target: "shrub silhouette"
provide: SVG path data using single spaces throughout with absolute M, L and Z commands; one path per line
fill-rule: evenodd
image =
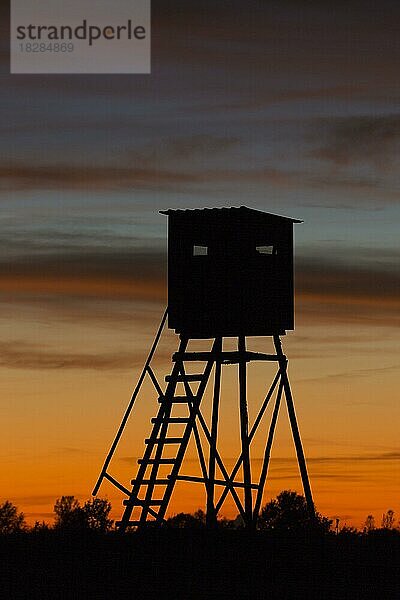
M 382 516 L 382 521 L 381 525 L 382 529 L 392 530 L 393 529 L 395 525 L 395 521 L 394 512 L 391 508 Z
M 62 496 L 56 503 L 54 507 L 55 517 L 55 521 L 54 528 L 71 531 L 94 530 L 101 532 L 109 531 L 112 527 L 113 521 L 108 518 L 111 508 L 111 503 L 104 499 L 95 498 L 91 500 L 86 501 L 82 507 L 79 501 L 72 496 Z
M 95 530 L 104 533 L 111 530 L 113 524 L 112 520 L 108 518 L 112 507 L 110 502 L 105 499 L 98 498 L 94 498 L 91 500 L 86 501 L 83 507 L 83 512 L 85 516 L 89 529 Z
M 273 500 L 268 503 L 262 508 L 258 524 L 259 529 L 266 530 L 273 530 L 281 532 L 297 532 L 307 530 L 323 533 L 327 533 L 330 529 L 332 521 L 316 512 L 315 516 L 310 515 L 305 498 L 293 491 L 289 490 L 284 490 Z
M 51 526 L 46 522 L 43 519 L 41 522 L 36 520 L 33 526 L 30 530 L 33 533 L 39 533 L 48 532 L 51 530 Z
M 371 515 L 368 515 L 365 521 L 364 528 L 364 532 L 367 533 L 368 533 L 374 530 L 375 528 L 375 520 L 374 516 L 370 514 Z
M 61 498 L 57 499 L 54 507 L 55 517 L 54 529 L 73 530 L 79 530 L 85 528 L 85 516 L 78 500 L 73 497 L 75 496 L 62 496 Z
M 17 507 L 7 500 L 0 507 L 0 535 L 9 534 L 24 531 L 28 528 L 27 527 L 24 515 L 22 512 L 18 513 Z
M 171 528 L 188 528 L 197 529 L 205 527 L 206 517 L 204 512 L 200 509 L 193 514 L 185 513 L 179 513 L 167 519 L 166 523 L 166 527 Z

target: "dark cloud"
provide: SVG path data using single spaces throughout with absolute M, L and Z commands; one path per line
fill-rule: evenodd
M 122 352 L 104 353 L 80 353 L 62 352 L 58 349 L 18 341 L 0 342 L 0 367 L 27 370 L 33 369 L 46 370 L 86 369 L 93 370 L 123 370 L 141 366 L 143 362 L 143 352 L 131 353 Z M 170 354 L 159 352 L 156 360 L 170 360 Z
M 360 323 L 395 327 L 399 320 L 400 296 L 400 277 L 395 261 L 382 267 L 376 260 L 372 249 L 370 256 L 370 260 L 365 262 L 362 268 L 353 265 L 357 263 L 357 250 L 353 253 L 349 248 L 349 255 L 354 257 L 354 264 L 336 263 L 332 260 L 304 259 L 299 261 L 296 278 L 297 302 L 297 314 L 298 318 L 308 322 L 343 323 Z
M 314 73 L 322 73 L 323 69 L 347 74 L 360 68 L 375 73 L 377 63 L 383 62 L 385 57 L 394 64 L 391 54 L 399 55 L 396 43 L 396 29 L 393 24 L 399 9 L 394 3 L 386 0 L 377 7 L 374 2 L 296 2 L 290 1 L 254 2 L 247 4 L 236 2 L 204 2 L 201 6 L 188 2 L 179 2 L 174 9 L 160 2 L 155 2 L 153 8 L 155 31 L 160 48 L 168 41 L 169 55 L 177 56 L 181 51 L 181 61 L 189 60 L 196 65 L 210 64 L 238 69 L 268 68 L 268 75 L 274 75 L 280 70 L 307 73 L 310 77 L 310 68 L 314 68 Z M 376 58 L 373 64 L 367 57 Z
M 261 89 L 251 98 L 233 98 L 222 103 L 213 102 L 212 106 L 213 114 L 222 114 L 230 111 L 237 118 L 245 118 L 248 110 L 253 122 L 259 117 L 260 123 L 268 117 L 268 113 L 256 112 L 275 105 L 287 106 L 291 104 L 300 108 L 307 102 L 321 101 L 325 102 L 350 101 L 358 102 L 368 100 L 391 103 L 398 97 L 396 91 L 391 94 L 383 94 L 381 89 L 372 88 L 365 82 L 354 83 L 350 82 L 345 84 L 320 86 L 307 84 L 306 86 L 293 89 L 274 89 L 269 88 Z M 194 113 L 210 111 L 210 104 L 205 101 L 204 104 L 195 104 Z M 320 121 L 314 117 L 308 118 L 304 116 L 304 122 L 311 121 L 311 125 L 315 128 L 315 121 Z M 299 114 L 299 123 L 303 120 Z M 274 119 L 277 124 L 280 119 Z M 293 115 L 290 120 L 294 120 Z
M 134 99 L 137 94 L 151 94 L 161 90 L 170 97 L 178 91 L 188 98 L 192 89 L 203 89 L 208 76 L 214 74 L 209 92 L 212 98 L 220 96 L 221 87 L 226 87 L 226 101 L 235 94 L 251 98 L 253 91 L 264 89 L 281 76 L 303 74 L 303 79 L 312 81 L 319 77 L 332 80 L 333 87 L 341 79 L 347 84 L 366 84 L 378 94 L 383 84 L 393 85 L 393 76 L 397 73 L 399 52 L 397 30 L 395 26 L 399 6 L 387 0 L 380 2 L 379 7 L 373 1 L 327 3 L 282 1 L 245 3 L 236 1 L 204 2 L 200 4 L 182 0 L 173 4 L 159 0 L 154 0 L 152 6 L 152 37 L 153 77 L 64 76 L 55 78 L 43 76 L 13 78 L 20 85 L 28 85 L 31 90 L 39 90 L 45 81 L 46 88 L 85 93 L 96 93 L 111 97 L 127 95 Z M 5 11 L 2 19 L 4 64 L 7 60 L 8 15 Z M 248 83 L 248 93 L 236 83 L 238 77 Z
M 239 146 L 240 142 L 240 138 L 233 136 L 221 136 L 206 134 L 194 134 L 189 136 L 182 136 L 173 138 L 161 139 L 157 145 L 152 144 L 144 147 L 139 151 L 135 151 L 129 158 L 134 161 L 143 166 L 153 166 L 157 164 L 167 163 L 171 161 L 185 161 L 198 158 L 203 159 L 223 155 L 228 151 Z
M 19 294 L 33 295 L 42 294 L 53 294 L 67 296 L 109 298 L 128 298 L 153 302 L 166 300 L 166 258 L 159 253 L 143 253 L 127 252 L 123 251 L 96 252 L 92 251 L 47 255 L 43 256 L 9 259 L 0 263 L 0 290 L 8 295 Z
M 400 364 L 396 364 L 383 367 L 356 369 L 336 373 L 313 378 L 297 379 L 297 382 L 319 382 L 325 380 L 338 381 L 342 381 L 346 379 L 358 379 L 361 377 L 368 377 L 380 374 L 387 374 L 400 372 Z M 375 400 L 370 400 L 351 400 L 345 403 L 348 406 L 375 405 Z
M 86 251 L 81 248 L 79 250 L 59 253 L 32 256 L 29 252 L 29 240 L 26 245 L 27 256 L 0 261 L 0 279 L 12 275 L 18 278 L 31 277 L 35 278 L 46 277 L 57 277 L 61 280 L 72 277 L 85 278 L 103 278 L 111 284 L 115 281 L 135 282 L 140 281 L 156 282 L 165 280 L 166 268 L 166 255 L 160 251 L 149 252 L 132 250 L 128 251 L 117 247 L 109 250 L 97 249 L 90 248 Z M 38 241 L 33 239 L 34 244 Z
M 94 167 L 59 165 L 49 165 L 37 166 L 16 164 L 0 167 L 1 191 L 36 190 L 75 190 L 120 191 L 149 190 L 163 192 L 200 192 L 209 194 L 212 187 L 216 184 L 222 184 L 226 192 L 237 190 L 238 184 L 262 188 L 266 185 L 287 190 L 306 190 L 340 191 L 351 195 L 349 200 L 347 196 L 342 200 L 335 200 L 335 206 L 358 204 L 357 197 L 364 203 L 371 198 L 380 204 L 398 202 L 398 193 L 394 182 L 375 175 L 345 173 L 340 175 L 334 172 L 317 170 L 299 171 L 266 166 L 260 169 L 243 166 L 235 167 L 233 163 L 226 167 L 210 169 L 207 165 L 200 164 L 196 170 L 176 164 L 169 168 L 159 165 L 155 160 L 152 166 L 138 168 L 98 166 Z M 314 203 L 305 198 L 301 201 L 305 205 Z M 208 153 L 203 149 L 203 156 Z M 321 206 L 328 206 L 326 201 Z M 184 152 L 183 145 L 180 151 Z
M 393 251 L 392 256 L 397 258 L 389 262 L 382 268 L 373 249 L 369 250 L 369 260 L 365 261 L 362 267 L 357 266 L 357 249 L 348 248 L 348 256 L 353 258 L 353 262 L 335 262 L 334 259 L 329 260 L 323 259 L 301 258 L 297 259 L 296 288 L 299 295 L 310 296 L 332 296 L 346 300 L 350 304 L 358 300 L 360 303 L 378 300 L 383 304 L 397 304 L 399 300 L 400 282 L 400 274 L 397 269 L 398 252 Z M 367 251 L 363 250 L 364 257 Z
M 0 301 L 3 308 L 2 315 L 3 322 L 9 319 L 11 314 L 18 320 L 33 322 L 40 324 L 69 324 L 74 325 L 78 323 L 102 329 L 112 329 L 115 333 L 126 332 L 128 328 L 133 332 L 147 333 L 155 331 L 165 308 L 165 298 L 138 300 L 134 298 L 115 296 L 102 297 L 100 293 L 91 295 L 59 293 L 55 290 L 51 293 L 45 293 L 38 291 L 34 294 L 28 291 L 22 292 L 2 293 Z
M 351 463 L 356 462 L 384 461 L 400 461 L 400 451 L 395 452 L 389 452 L 370 454 L 364 454 L 343 456 L 323 457 L 316 457 L 308 458 L 306 462 L 315 463 L 340 463 L 347 462 Z
M 57 166 L 48 164 L 41 166 L 18 164 L 3 165 L 0 168 L 1 189 L 5 191 L 31 189 L 80 189 L 115 190 L 136 188 L 143 189 L 149 188 L 156 189 L 175 188 L 180 185 L 204 180 L 202 176 L 191 173 L 187 174 L 183 172 L 162 170 L 155 168 L 132 168 L 104 166 L 95 167 L 85 166 L 81 167 L 61 164 Z
M 343 482 L 361 482 L 365 481 L 367 477 L 366 475 L 336 473 L 316 472 L 314 468 L 312 475 L 312 481 L 325 479 L 330 480 L 335 480 Z M 269 475 L 267 480 L 277 480 L 275 481 L 284 480 L 299 480 L 299 475 L 282 474 L 284 475 Z
M 48 495 L 42 495 L 33 495 L 19 496 L 14 499 L 18 506 L 23 505 L 33 506 L 37 506 L 55 503 L 55 499 L 54 496 Z M 31 514 L 37 514 L 35 513 L 28 513 Z M 41 515 L 43 514 L 39 513 Z M 53 513 L 48 513 L 51 514 Z
M 356 454 L 328 456 L 321 456 L 307 457 L 307 463 L 314 464 L 321 464 L 350 463 L 377 461 L 379 462 L 394 461 L 400 461 L 400 451 L 392 451 L 390 452 L 381 452 L 360 454 Z M 294 457 L 274 457 L 275 468 L 277 464 L 282 466 L 287 465 L 296 464 L 298 460 Z M 263 460 L 262 458 L 256 459 L 254 460 Z
M 400 139 L 400 115 L 386 115 L 351 117 L 344 119 L 334 119 L 332 124 L 327 127 L 324 143 L 320 148 L 313 152 L 313 156 L 333 163 L 339 166 L 346 166 L 356 163 L 365 163 L 381 169 L 386 169 L 394 164 L 398 160 Z

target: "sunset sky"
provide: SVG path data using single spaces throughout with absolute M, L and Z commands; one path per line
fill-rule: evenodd
M 0 502 L 9 499 L 25 512 L 29 521 L 51 520 L 54 500 L 64 493 L 88 499 L 166 305 L 166 218 L 157 211 L 169 208 L 247 206 L 304 220 L 296 228 L 296 329 L 283 339 L 315 502 L 320 513 L 360 527 L 369 513 L 379 522 L 384 511 L 392 508 L 400 518 L 399 370 L 399 248 L 400 46 L 398 2 L 299 2 L 179 1 L 174 3 L 152 0 L 152 75 L 9 75 L 8 16 L 3 12 L 1 34 L 0 141 L 0 371 L 1 375 Z M 302 492 L 285 412 L 281 413 L 265 501 L 287 487 Z M 143 395 L 112 469 L 128 484 L 157 404 Z M 170 509 L 193 511 L 204 503 L 200 488 L 181 487 Z M 170 332 L 162 341 L 157 366 L 160 379 L 170 370 L 169 357 L 178 342 Z M 251 414 L 272 378 L 270 371 L 255 373 L 249 401 Z M 112 500 L 115 518 L 121 516 L 121 495 L 105 485 L 101 492 Z M 224 443 L 228 463 L 236 457 L 228 426 Z M 233 402 L 233 377 L 227 374 L 226 414 Z M 227 505 L 224 515 L 235 516 L 234 507 Z

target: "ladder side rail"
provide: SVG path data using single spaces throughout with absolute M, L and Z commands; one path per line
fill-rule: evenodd
M 177 361 L 173 368 L 171 379 L 168 383 L 167 388 L 162 403 L 164 410 L 163 418 L 158 435 L 153 438 L 153 446 L 156 439 L 158 439 L 154 460 L 151 470 L 146 492 L 144 504 L 140 519 L 140 524 L 144 525 L 147 519 L 148 511 L 153 494 L 160 464 L 159 460 L 163 457 L 164 441 L 167 435 L 169 424 L 169 418 L 171 414 L 173 398 L 175 394 L 177 383 L 177 378 L 182 370 L 182 365 L 181 361 Z M 188 337 L 181 337 L 180 350 L 184 351 L 188 343 Z
M 195 396 L 191 389 L 185 387 L 186 392 L 189 392 L 188 401 L 188 406 L 190 413 L 189 420 L 185 428 L 181 443 L 176 456 L 176 460 L 172 468 L 169 478 L 170 482 L 166 488 L 163 499 L 163 503 L 159 509 L 157 522 L 161 521 L 164 517 L 176 482 L 176 478 L 179 473 L 194 425 L 199 406 L 203 397 L 210 375 L 213 366 L 215 361 L 214 351 L 216 342 L 214 341 L 213 347 L 210 353 L 208 353 L 208 361 L 204 371 L 202 380 Z M 182 369 L 181 373 L 184 377 L 184 372 L 183 359 L 176 359 L 182 362 Z
M 211 527 L 215 527 L 217 523 L 217 515 L 214 502 L 215 488 L 216 454 L 217 444 L 220 396 L 221 382 L 221 370 L 222 336 L 216 339 L 216 359 L 214 379 L 214 385 L 212 411 L 211 428 L 211 435 L 209 459 L 208 477 L 208 481 L 206 485 L 207 493 L 207 504 L 206 515 L 207 525 Z
M 156 446 L 156 450 L 153 463 L 150 471 L 149 482 L 147 486 L 143 507 L 140 518 L 140 524 L 143 525 L 146 521 L 155 486 L 155 484 L 158 474 L 161 460 L 163 456 L 163 452 L 164 448 L 163 441 L 166 437 L 168 429 L 168 419 L 170 415 L 172 407 L 171 400 L 166 397 L 163 403 L 164 407 L 163 416 L 157 436 L 153 438 L 150 436 L 149 445 L 151 447 L 151 451 L 153 451 L 155 444 L 155 440 L 158 439 Z M 142 482 L 139 480 L 140 486 Z M 147 467 L 146 463 L 143 464 Z
M 157 417 L 151 433 L 149 443 L 147 444 L 143 458 L 139 463 L 139 467 L 131 490 L 128 496 L 128 502 L 120 522 L 119 531 L 123 532 L 129 524 L 129 521 L 135 504 L 143 507 L 143 501 L 138 498 L 143 479 L 144 479 L 151 455 L 154 448 L 154 442 L 159 432 L 164 416 L 165 410 L 165 406 L 160 406 Z

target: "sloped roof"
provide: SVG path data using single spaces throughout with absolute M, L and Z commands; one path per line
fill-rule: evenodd
M 272 220 L 277 220 L 295 223 L 302 223 L 303 221 L 289 217 L 278 215 L 255 209 L 249 208 L 245 206 L 238 207 L 233 207 L 190 209 L 168 209 L 159 211 L 160 213 L 165 215 L 182 214 L 190 214 L 199 215 L 203 214 L 209 216 L 215 216 L 223 214 L 231 214 L 247 216 L 251 215 L 254 216 L 259 216 L 268 217 Z

